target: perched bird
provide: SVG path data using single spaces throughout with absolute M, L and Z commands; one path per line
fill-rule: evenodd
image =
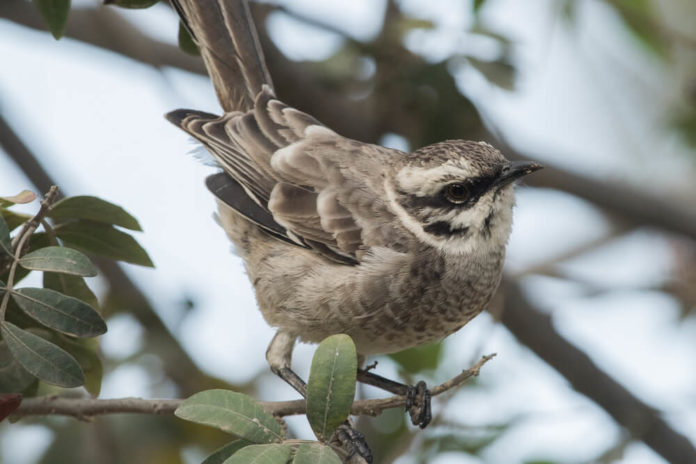
M 302 392 L 303 382 L 289 369 L 295 341 L 318 342 L 331 334 L 344 333 L 353 337 L 359 356 L 394 352 L 443 338 L 461 328 L 484 309 L 499 285 L 507 241 L 511 230 L 514 181 L 542 167 L 534 162 L 510 162 L 497 150 L 485 142 L 450 140 L 420 148 L 411 154 L 342 137 L 312 117 L 277 100 L 269 81 L 256 74 L 246 82 L 262 82 L 241 109 L 218 116 L 194 110 L 176 110 L 166 117 L 205 146 L 223 170 L 207 179 L 207 185 L 218 200 L 220 223 L 244 260 L 263 316 L 277 331 L 266 353 L 272 369 Z M 430 419 L 428 394 L 423 383 L 404 390 L 401 385 L 363 371 L 359 379 L 396 392 L 409 394 L 415 409 L 411 415 L 414 423 L 425 427 Z M 244 71 L 243 59 L 234 64 Z

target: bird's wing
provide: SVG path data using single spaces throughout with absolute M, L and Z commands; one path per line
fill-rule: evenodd
M 167 115 L 169 119 L 204 144 L 237 187 L 224 185 L 224 179 L 216 179 L 216 195 L 240 213 L 273 235 L 312 248 L 329 259 L 352 264 L 359 262 L 364 252 L 375 246 L 406 247 L 407 234 L 398 227 L 384 200 L 384 172 L 391 164 L 389 158 L 403 154 L 397 151 L 344 138 L 325 127 L 309 115 L 287 106 L 274 97 L 270 88 L 264 87 L 257 97 L 252 111 L 228 113 L 220 117 L 196 111 L 178 110 Z M 221 191 L 246 193 L 245 198 L 222 196 Z

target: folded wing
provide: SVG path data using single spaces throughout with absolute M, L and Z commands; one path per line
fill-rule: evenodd
M 209 150 L 228 176 L 216 175 L 214 182 L 208 181 L 209 186 L 216 196 L 273 236 L 314 250 L 329 259 L 346 264 L 357 264 L 365 252 L 375 246 L 406 247 L 407 234 L 400 228 L 384 202 L 384 169 L 388 169 L 390 157 L 404 155 L 397 151 L 344 138 L 327 128 L 310 116 L 286 105 L 275 99 L 270 88 L 264 87 L 255 100 L 253 111 L 228 113 L 220 117 L 198 111 L 178 110 L 168 114 L 167 118 L 197 139 Z

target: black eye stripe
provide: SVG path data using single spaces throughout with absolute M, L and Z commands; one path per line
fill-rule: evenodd
M 401 197 L 401 204 L 406 208 L 422 208 L 426 207 L 433 208 L 443 208 L 450 209 L 454 208 L 461 209 L 468 209 L 475 205 L 479 198 L 489 190 L 491 186 L 499 176 L 499 172 L 494 172 L 489 175 L 481 176 L 476 178 L 458 181 L 454 179 L 447 184 L 443 185 L 442 189 L 434 196 L 429 196 L 425 197 L 398 190 L 397 192 Z M 465 185 L 469 192 L 469 196 L 467 200 L 460 203 L 454 203 L 447 199 L 445 192 L 447 186 L 455 183 L 460 183 Z
M 450 223 L 445 221 L 438 221 L 424 227 L 424 231 L 432 235 L 439 236 L 462 236 L 468 234 L 468 227 L 465 227 L 452 229 Z

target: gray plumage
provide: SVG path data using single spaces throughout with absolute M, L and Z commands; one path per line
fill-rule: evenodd
M 507 239 L 510 234 L 514 179 L 539 168 L 532 163 L 509 163 L 499 152 L 485 142 L 448 141 L 425 147 L 410 154 L 341 137 L 311 117 L 278 101 L 269 86 L 263 86 L 250 110 L 231 112 L 219 117 L 198 111 L 178 110 L 167 117 L 206 146 L 225 172 L 214 178 L 221 224 L 245 261 L 262 313 L 269 324 L 278 328 L 282 341 L 269 348 L 268 359 L 274 367 L 288 367 L 294 338 L 315 343 L 334 333 L 349 333 L 361 355 L 393 352 L 442 338 L 459 329 L 485 308 L 499 284 Z
M 264 318 L 278 330 L 265 354 L 272 370 L 304 396 L 306 384 L 289 368 L 296 339 L 315 343 L 334 333 L 351 335 L 361 358 L 371 354 L 394 352 L 442 338 L 456 331 L 482 311 L 500 283 L 506 243 L 511 230 L 514 180 L 540 168 L 538 164 L 523 162 L 511 163 L 487 143 L 454 140 L 423 147 L 411 154 L 343 138 L 303 112 L 276 100 L 246 0 L 171 0 L 198 45 L 225 112 L 222 116 L 191 110 L 176 110 L 166 117 L 204 145 L 223 170 L 205 181 L 218 200 L 220 223 L 244 260 Z M 357 379 L 406 397 L 412 424 L 426 427 L 431 418 L 430 395 L 423 381 L 410 387 L 361 370 Z M 353 452 L 371 463 L 371 454 L 359 432 L 348 433 Z

